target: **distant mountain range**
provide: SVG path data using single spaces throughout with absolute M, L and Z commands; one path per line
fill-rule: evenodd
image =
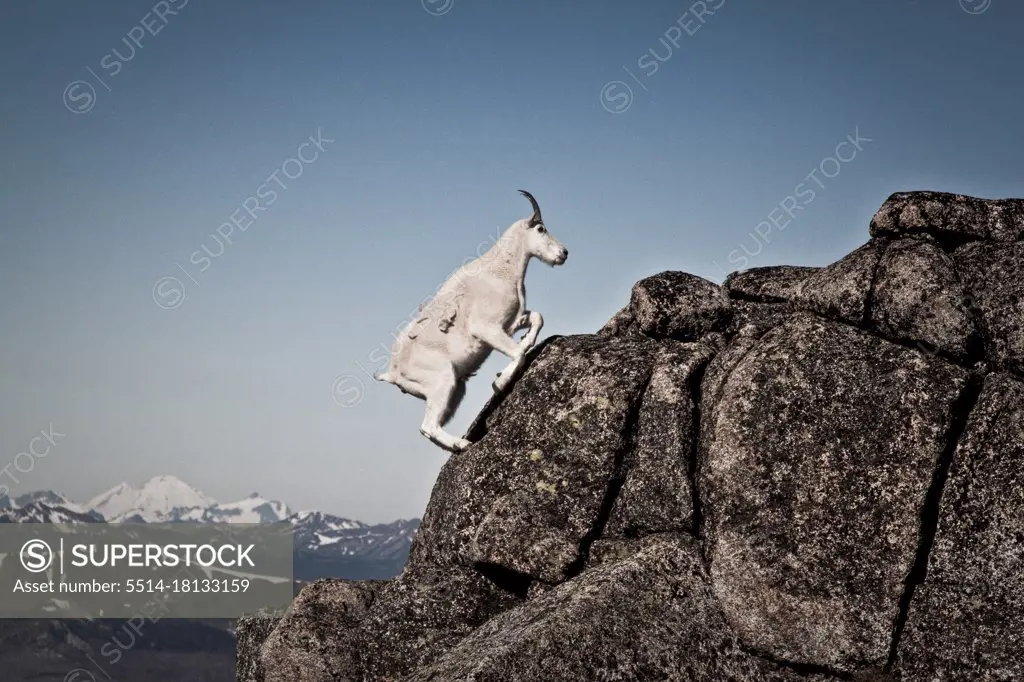
M 36 491 L 12 499 L 0 498 L 0 523 L 96 523 L 113 522 L 143 524 L 158 522 L 199 523 L 289 523 L 294 543 L 293 565 L 297 590 L 304 583 L 323 576 L 356 579 L 381 579 L 396 576 L 404 566 L 419 519 L 400 520 L 387 524 L 372 525 L 315 511 L 292 512 L 286 504 L 253 494 L 237 502 L 221 504 L 173 476 L 158 476 L 137 487 L 123 483 L 82 504 L 53 491 Z M 166 618 L 143 624 L 145 646 L 134 646 L 136 629 L 128 621 L 104 619 L 75 619 L 0 620 L 0 659 L 5 663 L 0 680 L 104 680 L 95 662 L 111 666 L 107 657 L 112 649 L 118 657 L 117 679 L 186 679 L 192 682 L 234 679 L 235 647 L 232 620 L 183 620 Z M 0 558 L 0 570 L 17 570 L 14 564 Z M 125 648 L 120 642 L 132 642 Z
M 9 500 L 0 498 L 0 523 L 166 523 L 289 523 L 292 528 L 295 550 L 294 563 L 296 579 L 307 580 L 323 577 L 341 577 L 353 579 L 384 578 L 396 575 L 403 568 L 419 519 L 402 519 L 391 523 L 372 525 L 315 511 L 292 512 L 284 502 L 265 499 L 256 492 L 237 502 L 222 504 L 173 476 L 157 476 L 138 487 L 122 483 L 84 503 L 78 503 L 58 493 L 47 490 L 28 493 Z

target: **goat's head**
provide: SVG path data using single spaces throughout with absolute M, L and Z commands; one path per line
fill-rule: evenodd
M 533 213 L 531 217 L 517 222 L 516 227 L 522 231 L 524 243 L 529 254 L 552 266 L 564 264 L 569 252 L 562 243 L 547 231 L 542 219 L 539 206 L 535 198 L 528 192 L 524 190 L 519 190 L 530 202 L 533 208 Z

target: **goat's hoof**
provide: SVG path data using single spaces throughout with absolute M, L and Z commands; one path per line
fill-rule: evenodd
M 460 452 L 468 448 L 471 444 L 471 442 L 465 439 L 461 438 L 455 441 L 453 445 L 453 452 Z

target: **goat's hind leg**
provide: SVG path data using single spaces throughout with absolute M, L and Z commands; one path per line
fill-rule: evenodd
M 443 375 L 438 377 L 425 388 L 426 410 L 419 432 L 440 447 L 452 452 L 457 452 L 465 449 L 471 444 L 468 440 L 456 437 L 445 431 L 442 427 L 451 417 L 465 393 L 465 387 L 456 378 L 453 370 L 449 370 Z

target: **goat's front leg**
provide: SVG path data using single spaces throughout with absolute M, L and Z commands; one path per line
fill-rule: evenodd
M 511 376 L 509 369 L 518 366 L 530 346 L 525 345 L 530 341 L 526 338 L 517 343 L 505 330 L 497 326 L 472 330 L 471 334 L 479 340 L 510 358 L 511 362 L 503 371 L 507 377 Z M 492 388 L 496 393 L 502 390 L 507 384 L 507 378 L 503 382 L 501 372 L 492 384 Z
M 518 354 L 512 357 L 511 361 L 499 374 L 492 387 L 495 392 L 501 392 L 509 385 L 524 364 L 527 352 L 534 346 L 543 325 L 543 317 L 536 311 L 525 311 L 517 321 L 514 332 L 527 326 L 529 330 L 517 346 Z
M 503 329 L 497 325 L 476 325 L 470 327 L 470 333 L 473 337 L 510 358 L 515 359 L 519 353 L 521 342 L 517 342 Z
M 513 334 L 524 328 L 530 329 L 519 343 L 523 351 L 523 355 L 535 345 L 540 331 L 543 325 L 543 319 L 539 312 L 533 311 L 524 311 L 517 322 Z

